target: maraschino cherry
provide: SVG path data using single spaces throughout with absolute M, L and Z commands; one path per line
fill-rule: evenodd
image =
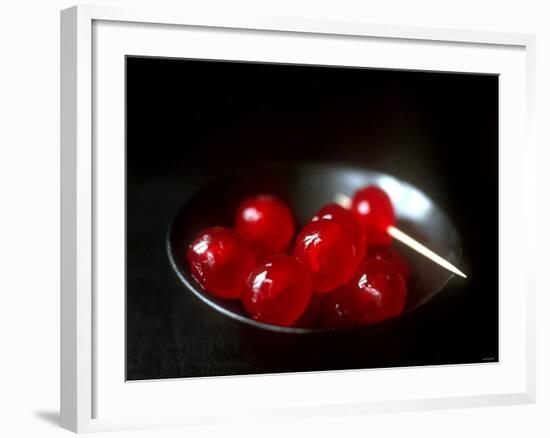
M 248 278 L 245 289 L 241 296 L 242 303 L 254 319 L 264 322 L 284 326 L 290 326 L 303 314 L 309 303 L 312 292 L 311 277 L 305 266 L 295 256 L 281 255 L 269 256 L 263 263 L 254 269 Z
M 369 248 L 367 258 L 370 259 L 377 259 L 384 260 L 393 265 L 400 274 L 406 283 L 411 275 L 411 269 L 406 259 L 394 248 L 390 246 L 377 246 L 379 247 Z
M 356 260 L 357 264 L 363 259 L 366 251 L 366 246 L 365 235 L 362 233 L 357 220 L 353 213 L 349 210 L 335 203 L 327 205 L 318 211 L 313 217 L 311 221 L 314 222 L 321 220 L 332 220 L 339 224 L 351 238 L 355 245 L 356 249 Z
M 310 222 L 302 229 L 296 240 L 294 253 L 307 267 L 312 274 L 314 292 L 321 293 L 328 292 L 347 282 L 355 270 L 356 250 L 353 241 L 340 225 L 334 221 L 324 220 Z
M 321 324 L 325 327 L 334 328 L 342 328 L 355 326 L 359 324 L 353 319 L 353 313 L 354 299 L 353 292 L 346 284 L 337 289 L 326 294 L 322 295 L 322 299 L 320 315 Z
M 403 310 L 405 303 L 407 291 L 405 282 L 397 270 L 389 263 L 383 260 L 377 259 L 371 259 L 362 263 L 354 274 L 348 285 L 351 290 L 353 303 L 351 312 L 354 320 L 362 324 L 369 324 L 377 322 L 399 315 Z
M 321 308 L 321 303 L 323 295 L 314 293 L 311 297 L 310 301 L 305 311 L 300 317 L 293 325 L 297 327 L 306 328 L 310 328 L 315 326 L 318 322 Z
M 248 240 L 252 246 L 256 254 L 262 257 L 284 251 L 289 245 L 294 234 L 294 224 L 291 211 L 285 203 L 276 197 L 271 195 L 257 195 L 246 199 L 240 204 L 237 210 L 235 221 L 235 225 L 238 232 Z
M 388 227 L 395 224 L 395 212 L 391 200 L 385 191 L 375 186 L 369 186 L 356 192 L 352 199 L 352 203 L 351 208 L 359 223 L 362 231 L 365 235 L 369 246 L 386 246 L 392 243 L 392 239 L 387 230 Z
M 213 227 L 203 231 L 191 244 L 186 255 L 190 265 L 191 273 L 201 287 L 213 295 L 220 298 L 238 298 L 244 287 L 246 279 L 255 265 L 255 260 L 253 252 L 247 243 L 236 231 L 223 227 Z

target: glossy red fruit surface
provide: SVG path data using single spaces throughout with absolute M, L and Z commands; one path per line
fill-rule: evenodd
M 395 224 L 395 212 L 391 201 L 388 195 L 381 189 L 375 186 L 370 186 L 356 192 L 352 199 L 352 210 L 358 221 L 361 229 L 365 236 L 369 246 L 387 246 L 392 242 L 392 238 L 387 232 L 388 226 Z
M 294 222 L 290 208 L 282 201 L 274 196 L 270 195 L 258 195 L 244 200 L 238 207 L 235 220 L 235 225 L 238 232 L 250 242 L 255 252 L 261 256 L 265 256 L 284 251 L 289 245 L 294 234 Z
M 213 227 L 203 231 L 190 245 L 187 253 L 187 257 L 192 275 L 204 290 L 219 298 L 238 298 L 244 287 L 247 278 L 255 265 L 255 259 L 252 251 L 244 239 L 234 230 L 222 227 Z
M 320 312 L 321 306 L 321 299 L 322 295 L 318 294 L 312 294 L 310 301 L 305 311 L 300 317 L 294 324 L 294 326 L 304 328 L 310 328 L 315 327 L 319 319 Z
M 389 263 L 383 260 L 375 259 L 371 259 L 362 263 L 354 274 L 348 285 L 352 292 L 353 299 L 352 318 L 356 321 L 362 324 L 369 324 L 377 322 L 399 315 L 403 310 L 405 303 L 407 290 L 405 282 L 397 270 Z
M 313 291 L 321 293 L 328 292 L 347 282 L 355 270 L 356 249 L 352 240 L 340 225 L 333 221 L 321 220 L 308 223 L 301 231 L 296 240 L 295 249 L 295 255 L 305 264 L 312 274 L 313 284 Z
M 323 295 L 322 296 L 322 300 L 320 314 L 320 323 L 322 327 L 331 328 L 343 328 L 358 325 L 356 321 L 354 321 L 352 312 L 355 304 L 352 290 L 348 286 L 344 285 L 335 290 Z
M 339 224 L 351 238 L 355 245 L 356 249 L 356 253 L 357 265 L 364 258 L 366 251 L 366 246 L 365 237 L 360 228 L 356 218 L 352 211 L 345 208 L 337 204 L 333 203 L 325 206 L 314 215 L 311 221 L 314 222 L 321 220 L 332 220 Z
M 405 257 L 400 254 L 395 248 L 386 246 L 378 246 L 380 247 L 369 248 L 367 258 L 370 259 L 378 259 L 386 261 L 395 267 L 405 281 L 406 283 L 410 277 L 411 273 L 411 269 Z
M 282 255 L 270 256 L 261 264 L 255 268 L 248 278 L 245 289 L 241 297 L 242 302 L 245 308 L 254 319 L 267 323 L 284 326 L 290 326 L 303 314 L 307 307 L 312 294 L 311 277 L 305 266 L 295 256 Z

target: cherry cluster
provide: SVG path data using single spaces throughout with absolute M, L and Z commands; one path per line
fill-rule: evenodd
M 190 244 L 187 255 L 191 273 L 202 288 L 218 298 L 240 299 L 247 312 L 256 320 L 281 326 L 320 327 L 348 327 L 375 323 L 399 315 L 404 308 L 410 271 L 407 262 L 391 246 L 392 241 L 386 229 L 395 223 L 395 214 L 390 198 L 383 190 L 375 186 L 369 186 L 356 192 L 349 210 L 335 203 L 323 206 L 300 231 L 292 244 L 295 234 L 293 215 L 290 209 L 283 201 L 272 195 L 259 195 L 244 200 L 238 207 L 233 228 L 219 226 L 206 229 Z

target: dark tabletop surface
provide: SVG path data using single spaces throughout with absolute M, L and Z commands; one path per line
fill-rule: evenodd
M 466 363 L 498 360 L 498 78 L 491 76 L 247 64 L 137 58 L 127 58 L 127 301 L 127 376 L 128 380 L 379 367 Z M 279 334 L 261 330 L 235 321 L 206 306 L 184 287 L 168 263 L 166 237 L 172 218 L 183 203 L 205 181 L 221 173 L 273 162 L 345 162 L 390 173 L 419 187 L 449 214 L 462 236 L 464 255 L 462 267 L 470 274 L 467 281 L 452 280 L 443 293 L 414 312 L 370 330 L 306 335 Z

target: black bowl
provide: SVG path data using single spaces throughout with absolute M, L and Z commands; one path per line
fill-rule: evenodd
M 214 309 L 241 322 L 263 329 L 287 333 L 313 333 L 334 329 L 284 327 L 263 323 L 250 318 L 239 301 L 216 298 L 201 288 L 190 273 L 186 259 L 186 253 L 189 245 L 204 228 L 217 225 L 232 226 L 237 205 L 244 197 L 261 193 L 272 193 L 287 202 L 294 213 L 298 226 L 307 223 L 315 212 L 324 205 L 335 201 L 335 196 L 339 193 L 350 195 L 360 188 L 369 185 L 377 185 L 384 189 L 392 199 L 397 214 L 397 227 L 409 234 L 453 264 L 458 264 L 461 251 L 459 236 L 453 224 L 441 209 L 425 194 L 413 186 L 389 175 L 372 170 L 345 166 L 311 164 L 296 166 L 270 166 L 237 175 L 225 176 L 205 184 L 181 206 L 172 223 L 167 238 L 168 255 L 172 266 L 186 288 Z M 409 312 L 424 304 L 443 291 L 446 284 L 453 275 L 424 257 L 407 248 L 398 242 L 393 243 L 409 262 L 412 273 L 408 283 L 408 293 L 404 312 Z

